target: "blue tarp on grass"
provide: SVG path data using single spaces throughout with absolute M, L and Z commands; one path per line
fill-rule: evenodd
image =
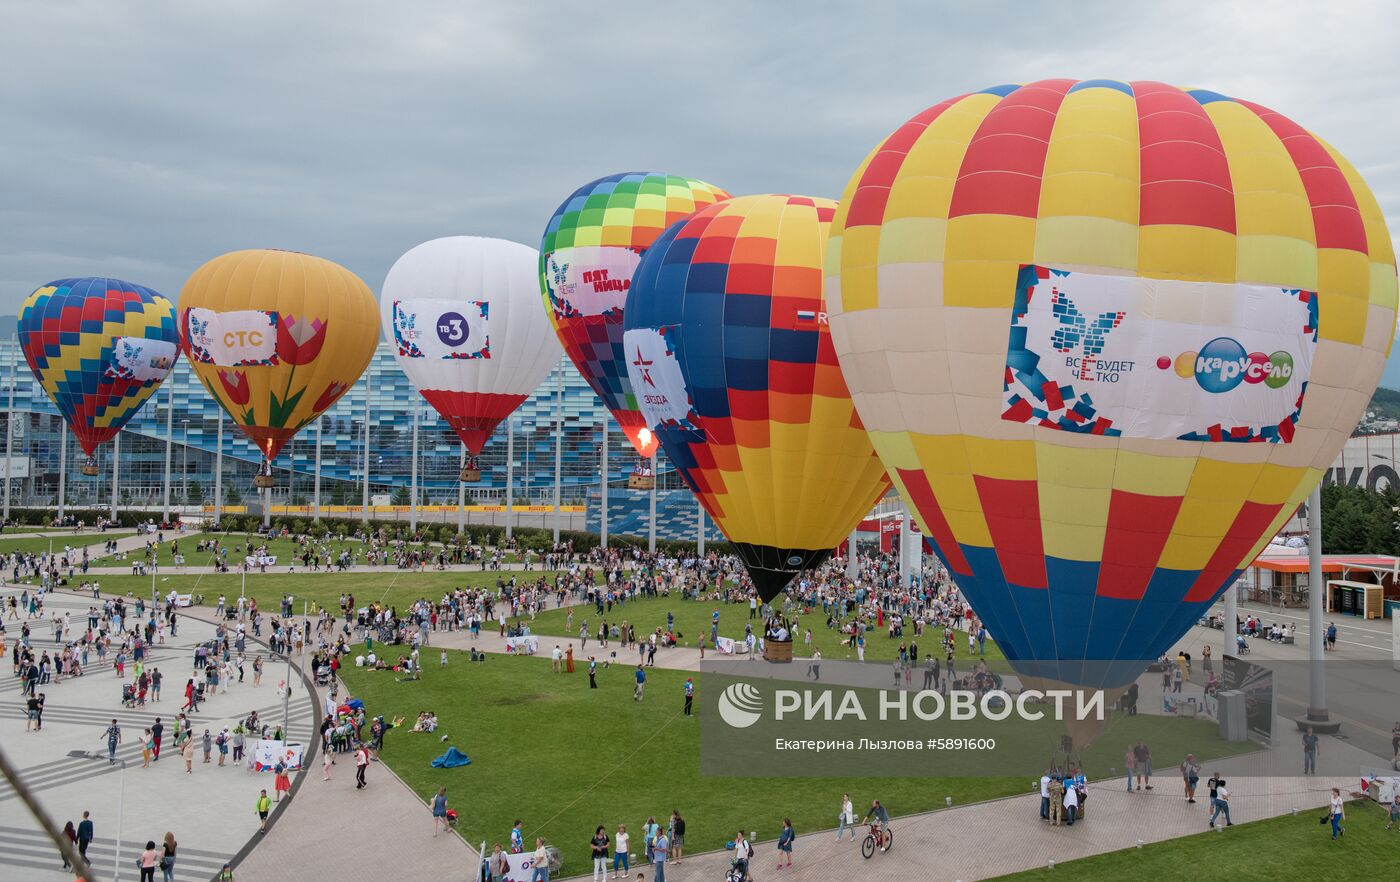
M 431 761 L 430 765 L 434 768 L 453 768 L 466 765 L 471 763 L 471 759 L 454 747 L 450 747 L 445 753 Z

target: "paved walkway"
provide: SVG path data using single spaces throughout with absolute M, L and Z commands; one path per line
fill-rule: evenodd
M 179 754 L 173 750 L 173 720 L 183 701 L 183 687 L 191 668 L 193 647 L 214 635 L 210 624 L 183 617 L 177 635 L 154 647 L 147 663 L 166 674 L 163 699 L 141 708 L 122 708 L 119 682 L 110 666 L 100 667 L 94 655 L 84 676 L 40 686 L 47 699 L 42 732 L 25 732 L 26 717 L 18 679 L 0 674 L 0 743 L 58 824 L 81 819 L 81 811 L 90 810 L 98 838 L 89 853 L 103 878 L 135 879 L 137 847 L 172 830 L 180 844 L 175 878 L 205 882 L 255 834 L 258 823 L 252 807 L 261 787 L 271 788 L 271 775 L 253 775 L 232 764 L 219 768 L 216 760 L 205 766 L 197 743 L 193 774 L 186 776 Z M 73 875 L 59 871 L 62 862 L 8 782 L 0 782 L 0 877 L 38 882 L 69 882 Z M 248 680 L 210 698 L 191 719 L 197 735 L 229 726 L 255 708 L 264 719 L 280 719 L 283 707 L 274 690 L 281 671 L 271 662 L 258 689 Z M 141 769 L 140 735 L 159 716 L 167 726 L 160 761 Z M 292 701 L 290 735 L 304 742 L 312 736 L 312 702 L 300 689 Z M 69 609 L 76 620 L 85 615 L 89 599 L 62 592 L 46 597 L 46 612 Z M 107 762 L 105 729 L 115 717 L 124 736 L 114 765 Z M 48 623 L 33 626 L 32 644 L 41 651 L 55 649 Z M 20 639 L 15 621 L 8 624 L 7 643 Z M 117 837 L 122 840 L 121 857 L 115 867 Z
M 304 773 L 303 780 L 268 832 L 236 866 L 237 879 L 258 882 L 303 882 L 308 879 L 325 879 L 340 882 L 383 882 L 396 879 L 474 880 L 479 854 L 456 835 L 432 835 L 431 816 L 425 803 L 384 764 L 374 763 L 367 774 L 367 789 L 355 790 L 355 768 L 349 754 L 339 756 L 330 781 L 322 780 L 320 749 Z M 212 617 L 212 610 L 194 608 L 189 615 Z M 318 713 L 325 700 L 325 689 L 316 694 Z

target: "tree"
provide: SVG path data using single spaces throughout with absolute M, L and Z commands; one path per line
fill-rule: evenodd
M 346 499 L 346 490 L 344 482 L 338 481 L 332 483 L 330 498 L 330 504 L 336 506 L 341 506 L 347 504 Z
M 1397 527 L 1397 510 L 1400 506 L 1400 495 L 1391 489 L 1378 493 L 1359 487 L 1332 485 L 1321 489 L 1322 544 L 1324 553 L 1339 554 L 1397 554 L 1400 550 L 1400 531 Z
M 411 504 L 411 498 L 409 489 L 401 485 L 394 489 L 391 498 L 391 504 L 397 506 L 406 506 Z
M 236 505 L 241 503 L 242 499 L 241 494 L 233 482 L 225 483 L 224 494 L 224 503 L 230 505 Z
M 186 496 L 186 504 L 193 505 L 197 505 L 203 502 L 204 494 L 201 484 L 197 481 L 191 481 L 188 486 Z

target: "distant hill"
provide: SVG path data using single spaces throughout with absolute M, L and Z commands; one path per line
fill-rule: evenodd
M 1367 414 L 1358 427 L 1358 433 L 1366 434 L 1377 431 L 1396 431 L 1396 425 L 1400 423 L 1400 391 L 1382 387 L 1378 387 L 1372 397 L 1367 409 Z

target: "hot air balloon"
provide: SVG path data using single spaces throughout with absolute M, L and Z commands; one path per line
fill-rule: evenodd
M 645 425 L 629 382 L 622 344 L 623 313 L 635 268 L 648 247 L 672 223 L 695 210 L 728 198 L 728 193 L 707 183 L 684 177 L 653 172 L 617 174 L 594 181 L 576 190 L 553 214 L 542 237 L 540 264 L 540 286 L 547 309 L 564 350 L 613 416 L 643 462 L 636 469 L 630 486 L 647 490 L 655 485 L 650 466 L 643 464 L 656 452 L 657 441 Z
M 142 406 L 169 373 L 179 353 L 174 308 L 166 298 L 148 288 L 116 279 L 87 277 L 55 281 L 36 289 L 23 303 L 18 318 L 18 339 L 32 372 L 64 417 L 88 458 L 83 468 L 84 475 L 98 474 L 93 454 L 98 445 L 114 437 Z
M 1315 486 L 1361 415 L 1381 373 L 1394 334 L 1397 282 L 1391 240 L 1376 201 L 1355 169 L 1327 143 L 1278 113 L 1244 99 L 1152 82 L 1049 80 L 987 89 L 943 101 L 916 115 L 884 141 L 852 176 L 832 230 L 826 275 L 836 350 L 861 417 L 892 480 L 974 608 L 1018 669 L 1073 683 L 1117 686 L 1133 678 L 1142 666 L 1114 661 L 1155 658 L 1172 645 L 1252 560 Z
M 180 345 L 201 383 L 265 457 L 255 484 L 263 489 L 272 486 L 271 461 L 299 429 L 316 419 L 358 380 L 373 354 L 379 332 L 376 301 L 367 286 L 349 270 L 319 257 L 289 251 L 260 249 L 230 252 L 208 261 L 189 276 L 178 303 Z
M 822 254 L 835 203 L 830 200 L 786 195 L 743 196 L 703 208 L 667 229 L 643 258 L 626 303 L 624 340 L 631 383 L 643 412 L 669 458 L 714 521 L 735 546 L 763 600 L 774 598 L 797 572 L 820 565 L 888 488 L 888 481 L 856 414 L 832 347 L 822 289 Z
M 537 277 L 538 254 L 533 248 L 506 240 L 462 236 L 436 239 L 414 247 L 395 262 L 385 279 L 380 306 L 385 336 L 394 346 L 398 363 L 423 396 L 448 422 L 471 454 L 462 471 L 463 481 L 480 480 L 477 458 L 494 429 L 544 381 L 561 352 L 547 317 L 540 309 Z

